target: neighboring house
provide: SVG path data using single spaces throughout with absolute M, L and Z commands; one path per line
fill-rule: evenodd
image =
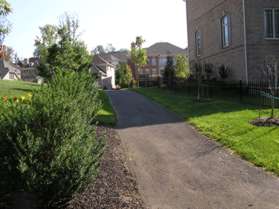
M 139 79 L 152 78 L 156 79 L 163 76 L 166 64 L 167 64 L 167 57 L 172 57 L 175 63 L 175 57 L 178 55 L 183 55 L 187 56 L 187 50 L 181 48 L 169 43 L 165 42 L 160 42 L 154 44 L 148 48 L 146 48 L 148 58 L 148 62 L 145 66 L 140 69 L 139 70 L 138 75 L 139 73 Z
M 99 85 L 107 89 L 112 89 L 116 88 L 115 79 L 117 67 L 120 63 L 128 63 L 130 55 L 129 52 L 125 51 L 116 51 L 118 52 L 113 52 L 102 54 L 95 55 L 93 59 L 92 70 L 93 73 L 97 74 L 97 75 L 99 79 Z
M 256 80 L 261 78 L 264 64 L 266 57 L 271 56 L 279 57 L 279 0 L 186 0 L 187 15 L 188 23 L 189 57 L 190 63 L 199 62 L 203 64 L 207 63 L 215 65 L 215 73 L 218 77 L 218 66 L 225 65 L 231 69 L 229 80 L 243 80 L 247 82 L 250 80 Z
M 7 61 L 4 59 L 0 59 L 0 80 L 21 80 L 21 69 L 17 66 L 8 61 Z
M 38 71 L 36 67 L 28 67 L 26 68 L 22 68 L 21 71 L 21 78 L 23 81 L 34 82 L 38 82 L 39 78 L 40 79 Z
M 116 65 L 113 64 L 106 60 L 100 55 L 95 55 L 93 59 L 92 70 L 92 72 L 94 75 L 95 73 L 98 78 L 98 82 L 100 87 L 107 89 L 112 89 L 116 88 L 115 79 Z

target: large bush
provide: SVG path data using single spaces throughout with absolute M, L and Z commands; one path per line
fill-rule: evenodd
M 4 98 L 1 105 L 0 120 L 0 158 L 1 164 L 0 168 L 2 172 L 0 178 L 0 194 L 9 193 L 13 191 L 20 190 L 36 195 L 40 202 L 40 208 L 55 208 L 62 207 L 73 194 L 81 189 L 90 180 L 96 175 L 99 159 L 102 152 L 103 144 L 103 140 L 97 138 L 96 129 L 92 123 L 100 107 L 98 95 L 98 90 L 94 81 L 88 73 L 63 72 L 59 72 L 52 81 L 38 91 L 33 93 L 32 99 L 30 95 L 25 98 L 7 100 Z

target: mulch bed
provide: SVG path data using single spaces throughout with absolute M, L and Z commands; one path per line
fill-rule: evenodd
M 268 127 L 273 126 L 279 126 L 279 118 L 258 118 L 254 120 L 250 123 L 256 126 Z
M 68 209 L 145 209 L 144 205 L 139 194 L 136 181 L 126 165 L 126 159 L 121 142 L 121 141 L 113 129 L 102 128 L 107 132 L 107 144 L 100 167 L 99 174 L 95 182 L 88 186 L 83 193 L 76 195 L 67 208 Z

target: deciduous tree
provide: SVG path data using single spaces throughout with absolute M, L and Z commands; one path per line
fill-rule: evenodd
M 8 33 L 9 33 L 10 29 L 10 24 L 6 17 L 11 13 L 12 9 L 10 4 L 5 0 L 0 0 L 0 44 L 3 44 L 5 38 Z
M 47 79 L 51 78 L 58 70 L 69 71 L 78 71 L 89 70 L 91 64 L 92 58 L 88 51 L 86 46 L 84 42 L 79 39 L 79 34 L 78 30 L 79 26 L 79 20 L 73 16 L 66 14 L 60 20 L 60 24 L 57 26 L 51 26 L 49 25 L 41 28 L 41 37 L 37 39 L 35 44 L 36 46 L 35 55 L 40 58 L 40 64 L 38 68 L 41 75 Z
M 132 61 L 135 65 L 136 69 L 136 76 L 138 76 L 138 72 L 140 68 L 147 64 L 147 54 L 146 50 L 142 48 L 142 46 L 145 41 L 141 36 L 137 36 L 139 37 L 136 37 L 136 41 L 131 43 L 131 57 Z M 139 78 L 135 78 L 137 79 Z

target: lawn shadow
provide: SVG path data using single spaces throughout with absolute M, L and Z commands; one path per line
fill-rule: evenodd
M 180 117 L 174 113 L 170 112 L 165 108 L 155 102 L 151 101 L 147 99 L 143 96 L 129 91 L 106 91 L 110 97 L 116 113 L 117 113 L 117 117 L 118 121 L 116 128 L 123 129 L 133 127 L 140 127 L 154 125 L 164 124 L 179 123 L 184 122 L 183 117 Z

